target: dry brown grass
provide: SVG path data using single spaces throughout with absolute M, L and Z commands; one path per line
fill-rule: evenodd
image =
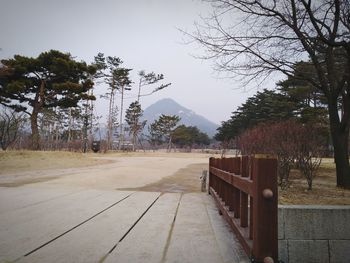
M 62 169 L 69 168 L 90 166 L 107 163 L 111 162 L 111 160 L 104 160 L 92 158 L 95 155 L 91 154 L 87 154 L 70 152 L 60 151 L 0 151 L 0 176 L 6 174 L 19 173 L 22 171 L 36 171 L 52 169 Z
M 335 165 L 332 159 L 324 159 L 322 162 L 316 177 L 313 182 L 313 189 L 310 191 L 307 190 L 307 185 L 306 181 L 302 176 L 299 171 L 295 170 L 291 170 L 290 181 L 290 187 L 285 190 L 279 190 L 279 204 L 295 204 L 302 205 L 300 204 L 335 205 L 350 205 L 350 190 L 343 189 L 336 187 L 336 178 Z

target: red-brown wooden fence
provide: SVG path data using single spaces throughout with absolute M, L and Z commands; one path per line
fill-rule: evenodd
M 252 261 L 261 262 L 278 262 L 278 244 L 277 221 L 277 160 L 264 155 L 257 155 L 250 157 L 246 156 L 230 158 L 210 158 L 209 163 L 209 192 L 214 198 L 221 212 L 233 230 L 245 251 L 252 259 Z

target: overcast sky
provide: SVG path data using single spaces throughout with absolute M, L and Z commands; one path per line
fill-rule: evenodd
M 167 81 L 173 83 L 170 87 L 151 96 L 141 99 L 143 109 L 162 98 L 172 98 L 180 104 L 218 124 L 222 121 L 227 120 L 233 111 L 250 96 L 257 91 L 254 87 L 248 88 L 248 92 L 243 89 L 239 89 L 240 84 L 228 79 L 219 78 L 212 68 L 212 62 L 196 59 L 190 54 L 198 54 L 202 52 L 197 45 L 185 45 L 183 40 L 184 36 L 177 28 L 192 31 L 194 22 L 199 20 L 199 15 L 207 15 L 212 8 L 199 0 L 49 0 L 0 0 L 0 49 L 0 59 L 8 58 L 16 54 L 28 56 L 36 56 L 42 52 L 53 49 L 71 53 L 78 60 L 92 62 L 93 58 L 99 51 L 108 56 L 118 56 L 124 61 L 124 66 L 133 69 L 133 81 L 137 82 L 136 73 L 141 70 L 163 73 Z M 106 102 L 99 98 L 98 105 L 98 113 L 104 113 Z M 136 84 L 134 84 L 135 91 L 130 93 L 125 103 L 128 106 L 136 92 Z M 97 93 L 103 93 L 104 86 Z

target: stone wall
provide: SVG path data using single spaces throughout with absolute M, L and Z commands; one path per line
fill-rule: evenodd
M 350 206 L 302 206 L 297 206 L 279 206 L 278 215 L 279 255 L 280 260 L 286 263 L 294 263 L 299 262 L 312 263 L 350 263 Z

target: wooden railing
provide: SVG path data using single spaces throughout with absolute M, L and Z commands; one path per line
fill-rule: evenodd
M 221 212 L 233 230 L 245 251 L 251 258 L 253 262 L 278 262 L 278 245 L 277 222 L 277 159 L 266 156 L 261 156 L 256 155 L 252 157 L 245 156 L 230 158 L 210 158 L 209 163 L 209 192 L 214 198 Z

